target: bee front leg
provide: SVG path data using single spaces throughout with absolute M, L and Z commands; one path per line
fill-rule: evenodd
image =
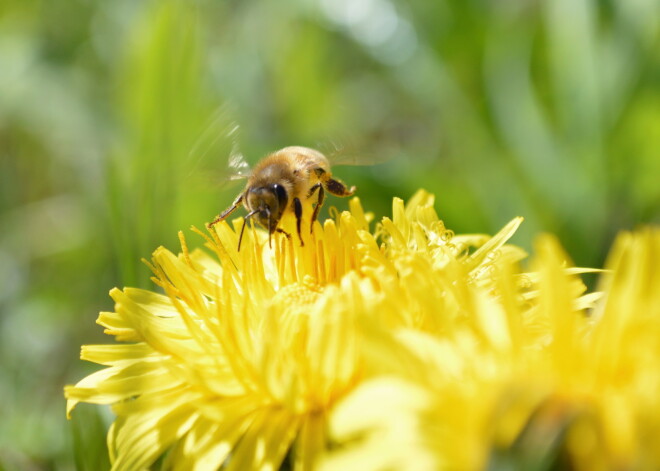
M 294 213 L 296 218 L 296 222 L 297 232 L 302 246 L 305 246 L 301 234 L 301 227 L 303 208 L 302 204 L 299 198 L 293 198 L 294 209 Z
M 214 225 L 220 222 L 225 219 L 237 209 L 241 203 L 245 193 L 241 193 L 235 200 L 230 207 L 225 210 L 217 217 L 211 222 L 206 225 L 210 228 Z

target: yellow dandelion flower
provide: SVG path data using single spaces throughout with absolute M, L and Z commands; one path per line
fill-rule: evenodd
M 387 464 L 396 463 L 396 469 L 657 469 L 660 465 L 660 283 L 660 230 L 649 230 L 620 236 L 612 251 L 599 293 L 585 294 L 585 287 L 575 275 L 583 270 L 572 268 L 555 240 L 547 236 L 539 239 L 532 273 L 522 275 L 508 263 L 495 264 L 489 285 L 474 283 L 463 285 L 465 292 L 459 307 L 466 321 L 453 324 L 448 334 L 414 328 L 381 328 L 363 320 L 372 363 L 387 358 L 389 364 L 378 376 L 360 384 L 334 408 L 330 423 L 332 436 L 341 446 L 326 459 L 323 469 L 387 469 Z M 428 311 L 419 316 L 432 318 L 436 314 Z M 406 455 L 396 444 L 406 443 Z
M 161 247 L 154 252 L 150 265 L 163 294 L 131 288 L 111 290 L 116 311 L 101 313 L 98 322 L 119 344 L 83 346 L 81 358 L 106 367 L 65 390 L 68 415 L 79 401 L 111 405 L 117 417 L 108 436 L 113 470 L 144 469 L 165 454 L 165 467 L 199 470 L 234 469 L 277 469 L 289 453 L 293 469 L 312 469 L 332 445 L 326 426 L 338 403 L 362 382 L 388 368 L 385 360 L 374 363 L 364 356 L 361 319 L 371 319 L 375 325 L 399 329 L 411 328 L 448 336 L 452 324 L 469 324 L 473 321 L 465 316 L 466 285 L 494 289 L 493 267 L 504 261 L 512 263 L 526 256 L 521 249 L 505 244 L 522 220 L 516 218 L 495 236 L 455 235 L 445 228 L 433 209 L 433 196 L 420 190 L 407 205 L 395 198 L 392 218 L 384 218 L 373 234 L 369 230 L 370 216 L 365 214 L 357 198 L 350 201 L 350 211 L 316 226 L 302 247 L 295 238 L 275 237 L 271 249 L 266 232 L 247 229 L 240 253 L 237 249 L 239 228 L 220 223 L 206 237 L 206 249 L 189 250 L 182 235 L 182 251 L 178 256 Z

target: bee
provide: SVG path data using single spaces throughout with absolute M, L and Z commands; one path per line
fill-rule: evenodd
M 348 187 L 341 181 L 333 178 L 329 162 L 325 155 L 314 149 L 298 146 L 290 146 L 274 152 L 262 159 L 248 175 L 247 183 L 244 189 L 236 198 L 230 207 L 226 209 L 207 226 L 210 227 L 226 219 L 242 204 L 247 211 L 239 237 L 238 250 L 240 250 L 243 233 L 248 220 L 252 219 L 269 232 L 269 247 L 273 233 L 278 232 L 290 238 L 290 234 L 278 226 L 285 213 L 292 212 L 296 220 L 296 229 L 302 247 L 304 243 L 301 234 L 302 227 L 303 203 L 311 199 L 313 209 L 310 232 L 324 202 L 326 192 L 339 197 L 347 197 L 353 195 L 356 190 L 355 186 Z M 246 162 L 239 162 L 240 167 L 247 167 Z

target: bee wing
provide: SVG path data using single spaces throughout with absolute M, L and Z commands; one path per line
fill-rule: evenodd
M 194 177 L 199 178 L 200 175 L 212 175 L 216 185 L 221 185 L 229 181 L 242 179 L 250 175 L 250 167 L 240 150 L 239 138 L 240 132 L 240 127 L 232 118 L 228 106 L 224 105 L 217 110 L 209 119 L 204 129 L 193 145 L 188 155 L 189 167 L 188 177 Z
M 386 149 L 375 149 L 372 144 L 369 150 L 366 143 L 362 144 L 354 139 L 343 139 L 325 142 L 318 145 L 318 150 L 325 155 L 332 166 L 367 166 L 381 164 L 387 162 L 393 158 L 394 154 L 392 148 Z
M 243 154 L 238 151 L 238 147 L 233 148 L 228 161 L 228 167 L 230 171 L 229 176 L 229 180 L 237 180 L 249 177 L 251 173 L 251 169 Z

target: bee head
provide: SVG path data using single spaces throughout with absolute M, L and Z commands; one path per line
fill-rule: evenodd
M 276 184 L 266 186 L 250 188 L 247 196 L 248 204 L 254 213 L 253 217 L 262 227 L 267 228 L 271 234 L 276 230 L 277 226 L 288 203 L 288 197 L 286 189 L 282 185 Z

